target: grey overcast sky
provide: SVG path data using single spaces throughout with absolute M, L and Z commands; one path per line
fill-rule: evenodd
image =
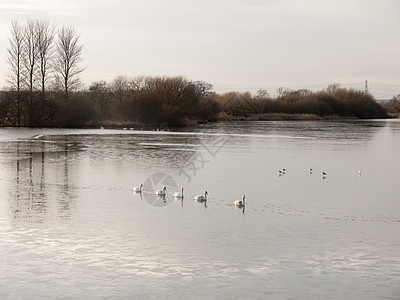
M 259 89 L 266 89 L 274 96 L 277 87 L 317 89 L 325 88 L 330 83 L 339 82 L 344 87 L 363 89 L 367 79 L 370 91 L 377 99 L 388 98 L 400 93 L 400 0 L 150 0 L 143 1 L 130 0 L 0 0 L 0 89 L 6 85 L 5 75 L 8 69 L 6 61 L 11 20 L 44 19 L 56 26 L 71 25 L 81 34 L 80 40 L 84 47 L 84 71 L 81 77 L 86 84 L 101 80 L 110 81 L 119 74 L 133 77 L 141 75 L 151 75 L 170 76 L 181 75 L 194 80 L 203 80 L 213 84 L 215 91 L 221 93 L 228 91 L 249 91 L 254 93 Z

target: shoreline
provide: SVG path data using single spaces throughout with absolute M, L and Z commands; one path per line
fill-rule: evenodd
M 75 127 L 52 126 L 47 128 L 66 128 L 87 129 L 94 129 L 103 127 L 108 129 L 127 128 L 127 129 L 134 128 L 135 130 L 149 128 L 167 129 L 168 128 L 181 128 L 199 125 L 202 124 L 224 122 L 230 122 L 267 121 L 316 121 L 339 120 L 368 120 L 356 117 L 348 116 L 329 115 L 325 116 L 321 116 L 313 114 L 300 114 L 278 113 L 272 113 L 256 114 L 246 117 L 229 115 L 225 113 L 219 113 L 213 120 L 186 120 L 183 125 L 169 127 L 164 124 L 142 124 L 138 122 L 130 122 L 106 121 L 96 124 L 87 124 L 83 126 Z M 390 114 L 388 118 L 382 118 L 382 120 L 389 119 L 396 119 L 400 118 L 400 115 Z M 0 128 L 8 128 L 6 127 L 19 128 L 15 126 L 0 126 Z M 32 126 L 31 128 L 45 128 L 47 127 L 38 127 Z M 20 126 L 24 128 L 29 126 Z
M 314 121 L 337 120 L 368 120 L 366 119 L 360 118 L 352 116 L 348 116 L 330 115 L 322 116 L 314 114 L 301 114 L 279 113 L 265 113 L 263 114 L 257 114 L 251 115 L 247 117 L 238 117 L 226 115 L 220 115 L 216 117 L 216 122 L 223 121 L 242 121 L 246 122 L 247 121 Z M 388 119 L 395 119 L 400 117 L 400 115 L 391 114 L 386 118 L 379 118 L 383 120 Z M 376 119 L 375 117 L 370 119 Z
M 278 113 L 264 113 L 262 114 L 257 114 L 251 115 L 247 117 L 237 117 L 226 115 L 221 115 L 217 117 L 217 121 L 296 121 L 303 120 L 308 121 L 321 120 L 344 119 L 359 119 L 355 117 L 343 117 L 335 115 L 325 116 L 324 117 L 314 114 L 300 114 Z

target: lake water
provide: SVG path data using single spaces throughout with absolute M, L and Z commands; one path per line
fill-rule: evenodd
M 109 130 L 26 129 L 0 128 L 0 299 L 9 299 L 245 299 L 400 299 L 400 191 L 398 174 L 400 170 L 400 120 L 373 121 L 325 121 L 220 123 L 169 131 Z M 234 207 L 233 201 L 240 199 L 242 194 L 246 195 L 246 209 Z M 205 191 L 209 192 L 207 202 L 198 203 L 192 197 Z M 157 197 L 153 191 L 167 186 L 167 197 Z M 184 191 L 184 201 L 171 196 L 182 187 Z M 143 193 L 133 193 L 132 187 L 144 184 Z M 287 170 L 282 176 L 277 172 L 283 168 Z

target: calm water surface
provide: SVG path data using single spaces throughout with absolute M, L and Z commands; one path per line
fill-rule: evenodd
M 385 121 L 275 122 L 221 123 L 168 132 L 148 131 L 29 129 L 1 128 L 0 136 L 0 299 L 85 299 L 100 298 L 123 299 L 245 299 L 400 299 L 400 191 L 398 177 L 400 169 L 400 122 L 396 120 Z M 246 195 L 246 210 L 233 207 L 233 201 L 241 198 L 242 193 Z M 210 194 L 206 203 L 195 202 L 192 197 L 205 191 Z M 154 191 L 165 185 L 168 191 L 165 198 L 155 196 Z M 184 186 L 184 200 L 174 199 L 172 194 Z M 140 194 L 131 190 L 143 182 L 145 190 Z M 284 168 L 287 172 L 279 177 L 278 171 Z

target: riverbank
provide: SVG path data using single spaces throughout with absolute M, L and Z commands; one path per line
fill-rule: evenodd
M 247 117 L 239 116 L 235 116 L 229 115 L 225 113 L 218 113 L 216 117 L 211 120 L 201 120 L 189 119 L 185 120 L 184 124 L 180 126 L 172 126 L 175 127 L 185 127 L 194 126 L 200 124 L 219 122 L 241 121 L 245 122 L 250 121 L 307 121 L 330 120 L 343 120 L 360 119 L 355 117 L 346 117 L 335 115 L 321 116 L 314 114 L 298 114 L 278 113 L 274 113 L 254 114 Z M 108 128 L 156 128 L 165 129 L 169 127 L 165 124 L 144 124 L 136 122 L 135 123 L 129 122 L 105 121 L 101 125 L 89 126 L 87 127 L 96 128 L 102 126 Z
M 236 117 L 230 116 L 226 114 L 219 114 L 217 117 L 217 121 L 287 121 L 298 121 L 303 120 L 308 121 L 323 120 L 354 119 L 360 119 L 355 117 L 346 117 L 335 115 L 321 116 L 314 114 L 299 114 L 277 113 L 265 113 L 261 114 L 257 114 L 251 115 L 247 117 Z
M 225 113 L 219 113 L 211 120 L 203 120 L 187 119 L 181 126 L 171 126 L 174 127 L 188 127 L 206 123 L 242 121 L 244 122 L 251 121 L 313 121 L 336 120 L 361 120 L 360 118 L 349 116 L 343 116 L 333 115 L 321 116 L 314 114 L 300 114 L 278 113 L 272 113 L 254 114 L 247 117 L 229 115 Z M 96 128 L 119 129 L 124 129 L 122 128 L 139 130 L 148 129 L 166 129 L 171 127 L 164 123 L 145 124 L 138 122 L 129 122 L 110 120 L 106 120 L 100 123 L 91 122 L 81 126 L 70 127 L 56 126 L 52 126 L 50 127 L 65 128 L 94 129 Z M 395 119 L 400 118 L 400 115 L 396 114 L 389 114 L 388 118 L 384 119 Z M 11 127 L 9 126 L 0 126 L 0 127 Z

